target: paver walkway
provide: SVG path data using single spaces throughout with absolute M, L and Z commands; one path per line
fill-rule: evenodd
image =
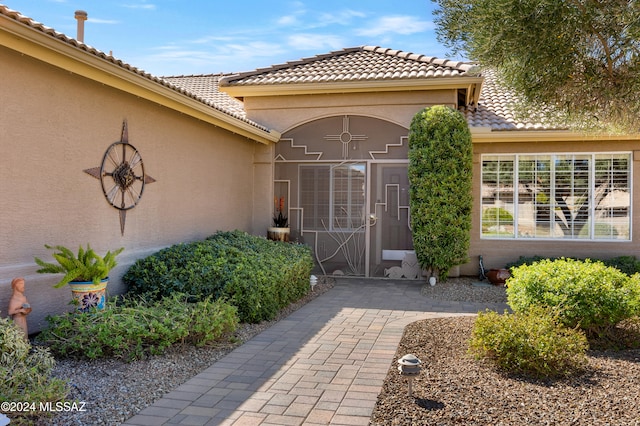
M 127 421 L 124 425 L 279 425 L 367 425 L 406 324 L 422 319 L 474 313 L 487 308 L 503 311 L 507 305 L 495 305 L 437 301 L 421 295 L 422 282 L 344 278 L 338 279 L 334 288 L 308 303 L 292 314 L 256 336 Z

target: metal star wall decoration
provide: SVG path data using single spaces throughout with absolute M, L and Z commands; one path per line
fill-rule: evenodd
M 120 141 L 115 142 L 108 147 L 104 155 L 100 166 L 83 170 L 88 174 L 100 181 L 104 195 L 108 203 L 119 210 L 121 235 L 124 235 L 126 212 L 136 206 L 142 197 L 145 185 L 155 182 L 155 179 L 145 174 L 144 166 L 141 155 L 135 147 L 128 142 L 128 130 L 126 121 L 124 119 Z

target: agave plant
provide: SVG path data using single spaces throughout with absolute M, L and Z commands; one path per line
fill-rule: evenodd
M 117 266 L 116 256 L 121 253 L 124 249 L 123 247 L 112 252 L 108 251 L 104 257 L 99 255 L 87 244 L 86 250 L 80 245 L 77 255 L 67 248 L 59 245 L 55 246 L 45 245 L 47 249 L 55 250 L 53 256 L 58 264 L 46 262 L 36 257 L 35 261 L 41 268 L 36 271 L 39 273 L 61 273 L 66 274 L 53 288 L 59 288 L 73 281 L 81 281 L 92 282 L 96 285 L 102 280 L 108 277 L 110 270 Z

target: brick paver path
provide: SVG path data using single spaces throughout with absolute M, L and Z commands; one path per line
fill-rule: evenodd
M 368 425 L 377 397 L 394 356 L 405 325 L 421 319 L 475 313 L 486 308 L 503 311 L 507 305 L 494 305 L 436 301 L 421 295 L 422 282 L 344 278 L 337 280 L 335 287 L 261 333 L 127 421 L 124 425 L 230 425 L 237 426 L 260 425 Z

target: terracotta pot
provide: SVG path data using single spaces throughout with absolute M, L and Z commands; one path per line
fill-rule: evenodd
M 283 228 L 285 227 L 268 227 L 267 237 L 269 240 L 287 242 L 289 241 L 290 229 L 289 227 Z
M 86 312 L 92 308 L 96 308 L 100 310 L 104 309 L 106 298 L 106 289 L 108 282 L 108 277 L 96 285 L 92 282 L 71 282 L 68 284 L 71 289 L 73 297 L 77 303 L 77 311 Z
M 503 268 L 499 269 L 490 269 L 486 275 L 488 279 L 492 284 L 497 285 L 504 285 L 507 279 L 511 276 L 509 270 Z

